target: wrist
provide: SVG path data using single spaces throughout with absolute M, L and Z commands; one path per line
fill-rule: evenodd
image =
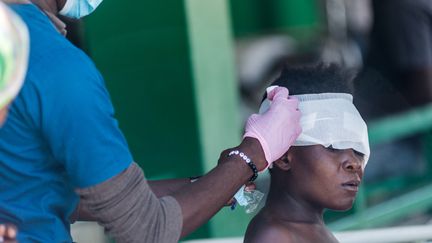
M 237 148 L 239 150 L 245 153 L 254 163 L 259 171 L 260 171 L 264 170 L 267 166 L 268 164 L 265 158 L 265 155 L 260 143 L 257 139 L 249 137 L 245 137 L 242 142 Z
M 249 182 L 253 182 L 258 176 L 258 170 L 255 164 L 245 153 L 238 150 L 233 150 L 227 155 L 230 156 L 239 156 L 250 168 L 252 170 L 253 174 L 249 180 Z

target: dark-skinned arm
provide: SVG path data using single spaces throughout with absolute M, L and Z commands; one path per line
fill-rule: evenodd
M 176 242 L 182 237 L 187 235 L 212 217 L 235 193 L 242 185 L 246 183 L 253 174 L 249 166 L 238 156 L 227 157 L 223 155 L 215 168 L 194 183 L 187 183 L 178 190 L 168 196 L 157 198 L 150 188 L 140 168 L 135 164 L 119 175 L 91 188 L 77 189 L 77 193 L 81 196 L 80 213 L 87 212 L 89 216 L 83 215 L 79 216 L 80 220 L 86 217 L 99 222 L 117 242 Z M 262 150 L 258 141 L 253 138 L 246 138 L 239 147 L 235 148 L 247 154 L 256 164 L 261 171 L 267 164 Z M 171 189 L 174 187 L 162 187 Z
M 181 206 L 183 215 L 183 225 L 181 237 L 185 236 L 192 232 L 201 225 L 207 221 L 223 207 L 226 202 L 230 200 L 237 190 L 249 180 L 253 174 L 249 166 L 238 156 L 233 156 L 229 157 L 222 155 L 219 165 L 197 181 L 184 187 L 181 192 L 177 192 L 172 195 Z M 257 140 L 252 138 L 246 138 L 239 147 L 235 148 L 243 152 L 253 159 L 259 169 L 261 170 L 266 167 L 266 162 L 264 158 L 264 154 Z M 201 198 L 206 200 L 197 200 L 197 198 Z

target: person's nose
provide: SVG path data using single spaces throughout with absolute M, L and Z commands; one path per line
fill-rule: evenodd
M 353 149 L 345 149 L 343 153 L 343 167 L 345 171 L 355 173 L 360 173 L 360 175 L 362 175 L 363 167 L 363 160 L 357 155 Z

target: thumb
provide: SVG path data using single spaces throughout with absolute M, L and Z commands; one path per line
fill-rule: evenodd
M 283 87 L 276 86 L 272 86 L 267 89 L 267 94 L 268 98 L 270 101 L 278 99 L 283 98 L 287 99 L 289 94 L 289 92 L 287 88 Z

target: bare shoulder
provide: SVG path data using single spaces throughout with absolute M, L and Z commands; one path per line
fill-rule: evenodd
M 272 242 L 276 243 L 281 242 L 286 243 L 297 242 L 295 233 L 288 227 L 277 221 L 259 214 L 255 216 L 248 226 L 245 236 L 244 241 L 246 243 L 253 243 Z

